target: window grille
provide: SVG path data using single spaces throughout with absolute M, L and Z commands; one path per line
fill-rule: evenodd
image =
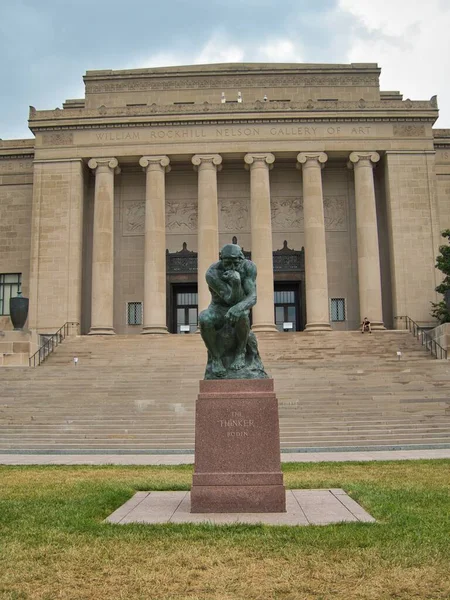
M 293 291 L 275 291 L 274 294 L 274 303 L 277 304 L 294 304 L 295 302 L 295 292 Z
M 20 291 L 21 287 L 21 273 L 17 273 L 13 274 L 0 274 L 0 315 L 10 315 L 10 298 L 17 296 L 18 291 Z
M 198 305 L 198 293 L 177 293 L 177 306 L 191 306 Z
M 331 315 L 331 321 L 333 322 L 346 321 L 346 306 L 344 298 L 331 298 L 330 306 L 331 310 L 330 309 Z
M 127 302 L 127 325 L 142 325 L 142 302 Z

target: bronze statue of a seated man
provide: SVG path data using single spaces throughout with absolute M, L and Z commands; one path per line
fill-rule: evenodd
M 199 314 L 199 324 L 202 337 L 208 350 L 208 362 L 204 379 L 228 378 L 233 379 L 245 379 L 268 378 L 259 356 L 256 337 L 250 329 L 249 311 L 256 303 L 256 265 L 251 261 L 246 259 L 240 247 L 236 244 L 228 244 L 221 249 L 219 261 L 210 266 L 206 273 L 206 278 L 212 297 L 209 307 Z

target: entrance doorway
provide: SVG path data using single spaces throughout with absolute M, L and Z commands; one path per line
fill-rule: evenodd
M 177 284 L 173 286 L 173 300 L 172 305 L 174 309 L 173 320 L 173 332 L 179 334 L 196 333 L 198 322 L 198 300 L 197 285 Z
M 299 282 L 294 283 L 275 283 L 274 298 L 275 325 L 280 332 L 293 332 L 301 330 L 301 317 L 299 299 Z

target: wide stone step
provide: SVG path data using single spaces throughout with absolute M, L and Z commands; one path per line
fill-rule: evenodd
M 206 351 L 199 335 L 184 336 L 149 336 L 81 337 L 68 339 L 37 369 L 0 369 L 0 450 L 55 452 L 76 451 L 111 452 L 181 451 L 193 449 L 195 403 L 206 360 Z M 366 337 L 357 332 L 332 332 L 328 334 L 271 334 L 258 336 L 260 351 L 267 370 L 274 378 L 280 409 L 282 448 L 338 448 L 365 446 L 385 447 L 400 446 L 442 446 L 450 442 L 450 369 L 447 362 L 433 360 L 417 341 L 406 332 L 380 332 Z M 73 364 L 73 356 L 79 357 L 78 367 Z M 402 352 L 401 360 L 396 359 L 398 349 Z

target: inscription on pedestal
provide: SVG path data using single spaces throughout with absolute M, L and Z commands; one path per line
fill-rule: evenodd
M 231 412 L 231 417 L 219 420 L 220 427 L 226 429 L 226 434 L 228 438 L 241 438 L 249 436 L 249 430 L 255 426 L 253 419 L 249 419 L 244 417 L 242 413 L 240 411 L 236 412 Z

